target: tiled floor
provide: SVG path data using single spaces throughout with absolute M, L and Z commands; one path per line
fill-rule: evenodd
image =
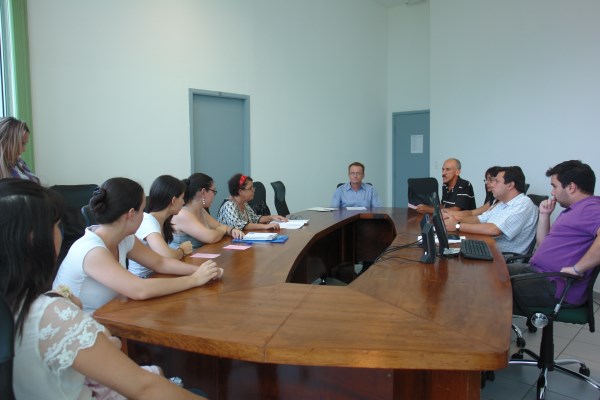
M 600 308 L 596 304 L 596 332 L 591 334 L 587 325 L 583 326 L 556 322 L 554 328 L 555 358 L 575 358 L 585 362 L 591 371 L 590 377 L 600 382 Z M 539 373 L 537 368 L 529 366 L 511 365 L 505 369 L 495 372 L 495 380 L 487 383 L 481 394 L 482 400 L 513 400 L 536 399 L 536 383 Z M 571 377 L 556 371 L 548 373 L 548 391 L 546 398 L 550 400 L 576 400 L 600 399 L 600 392 L 584 381 Z M 526 347 L 538 354 L 541 332 L 531 333 L 527 331 L 524 318 L 516 318 L 512 320 L 521 328 L 527 344 Z M 515 343 L 515 336 L 513 332 L 510 355 L 518 349 Z M 573 365 L 567 367 L 577 372 L 580 365 Z

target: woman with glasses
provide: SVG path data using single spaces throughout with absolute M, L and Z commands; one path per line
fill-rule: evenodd
M 178 260 L 192 253 L 193 249 L 191 241 L 184 241 L 175 248 L 171 248 L 167 243 L 171 242 L 173 237 L 172 217 L 180 212 L 184 203 L 185 185 L 181 180 L 169 175 L 161 175 L 152 183 L 142 222 L 135 235 L 145 245 L 161 256 Z M 129 271 L 138 276 L 145 278 L 155 272 L 141 265 L 133 260 L 129 261 Z
M 201 173 L 194 173 L 187 179 L 182 180 L 185 186 L 184 205 L 180 212 L 172 218 L 173 235 L 170 246 L 176 248 L 187 241 L 191 242 L 194 249 L 201 247 L 204 243 L 214 243 L 219 241 L 226 235 L 236 238 L 243 238 L 243 232 L 234 226 L 220 223 L 206 211 L 211 205 L 217 193 L 213 179 L 205 174 Z
M 251 177 L 241 174 L 235 174 L 228 182 L 228 186 L 231 197 L 223 203 L 218 213 L 217 220 L 221 223 L 229 225 L 241 230 L 243 229 L 250 230 L 280 230 L 278 222 L 284 222 L 288 221 L 285 217 L 277 215 L 257 215 L 248 204 L 248 201 L 252 200 L 254 196 L 254 190 L 253 181 Z
M 200 398 L 159 376 L 139 367 L 109 340 L 110 333 L 107 329 L 81 310 L 76 300 L 65 287 L 56 292 L 49 292 L 56 270 L 56 263 L 62 240 L 59 225 L 64 205 L 58 194 L 31 181 L 18 179 L 1 179 L 0 184 L 0 256 L 3 277 L 0 281 L 0 294 L 7 302 L 15 316 L 15 335 L 12 385 L 16 399 L 97 399 L 101 384 L 90 385 L 91 381 L 100 382 L 112 393 L 102 390 L 103 398 L 184 399 Z
M 464 210 L 460 211 L 456 210 L 444 210 L 444 213 L 448 213 L 455 217 L 462 218 L 470 216 L 477 216 L 482 214 L 493 206 L 496 202 L 492 192 L 492 186 L 494 182 L 494 179 L 497 175 L 500 168 L 499 166 L 494 166 L 487 169 L 485 173 L 485 177 L 484 181 L 486 190 L 486 195 L 485 200 L 483 205 L 473 210 Z
M 77 240 L 71 247 L 60 267 L 53 286 L 66 285 L 81 299 L 84 311 L 91 313 L 120 294 L 135 300 L 143 300 L 179 292 L 202 285 L 222 276 L 222 270 L 211 260 L 198 267 L 172 258 L 163 257 L 142 244 L 135 234 L 141 224 L 146 200 L 143 189 L 138 183 L 126 178 L 111 178 L 105 182 L 94 192 L 89 204 L 99 224 L 86 229 L 83 237 Z M 156 272 L 181 276 L 169 278 L 142 279 L 127 270 L 126 259 L 132 260 Z

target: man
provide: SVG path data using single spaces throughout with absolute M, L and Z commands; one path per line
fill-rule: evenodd
M 565 299 L 566 305 L 583 305 L 586 301 L 586 290 L 594 267 L 600 265 L 600 197 L 594 196 L 595 175 L 590 166 L 577 160 L 573 160 L 560 163 L 546 172 L 552 187 L 551 198 L 542 202 L 539 207 L 539 221 L 537 229 L 537 249 L 529 264 L 508 264 L 510 276 L 527 273 L 562 272 L 582 277 L 573 283 Z M 539 279 L 515 280 L 513 284 L 514 307 L 517 314 L 528 315 L 528 307 L 540 306 L 553 307 L 564 291 L 565 285 L 564 279 L 557 277 L 540 277 Z M 551 225 L 550 218 L 557 202 L 565 208 Z
M 496 243 L 500 251 L 507 252 L 523 253 L 527 251 L 534 239 L 538 217 L 537 209 L 531 200 L 523 193 L 525 188 L 525 177 L 520 167 L 501 167 L 493 181 L 492 192 L 498 202 L 492 208 L 478 216 L 468 216 L 463 218 L 446 213 L 444 214 L 446 227 L 450 231 L 488 235 L 496 238 Z
M 376 190 L 369 184 L 363 184 L 365 166 L 359 162 L 352 162 L 348 168 L 348 174 L 350 182 L 339 186 L 335 192 L 331 201 L 331 207 L 337 208 L 352 207 L 366 207 L 364 208 L 380 207 L 381 203 Z
M 461 168 L 461 164 L 459 160 L 454 158 L 450 158 L 444 162 L 442 169 L 442 180 L 443 182 L 441 203 L 443 208 L 451 210 L 472 210 L 476 208 L 475 199 L 473 188 L 469 181 L 460 178 Z M 423 213 L 432 213 L 434 208 L 430 205 L 421 204 L 416 206 L 416 211 Z

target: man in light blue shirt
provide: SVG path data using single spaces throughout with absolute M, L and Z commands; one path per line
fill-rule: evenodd
M 350 182 L 343 184 L 337 188 L 331 201 L 331 207 L 335 208 L 356 207 L 366 207 L 364 208 L 380 207 L 381 203 L 378 194 L 372 185 L 363 183 L 364 173 L 364 165 L 359 162 L 352 162 L 348 168 Z

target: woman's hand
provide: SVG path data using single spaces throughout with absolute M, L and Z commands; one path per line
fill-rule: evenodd
M 244 235 L 243 231 L 237 228 L 232 228 L 230 232 L 230 235 L 235 239 L 242 239 Z
M 282 216 L 278 215 L 271 215 L 271 221 L 286 222 L 288 222 L 288 219 Z
M 193 246 L 191 242 L 192 241 L 185 241 L 179 245 L 179 250 L 180 248 L 183 252 L 184 256 L 190 255 L 193 251 Z
M 206 283 L 211 280 L 219 278 L 223 273 L 223 269 L 218 267 L 217 268 L 217 263 L 212 260 L 208 260 L 199 266 L 199 267 L 191 276 L 195 281 L 196 286 L 200 286 Z

